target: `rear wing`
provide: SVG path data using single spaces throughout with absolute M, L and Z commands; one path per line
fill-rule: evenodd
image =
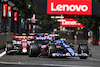
M 52 38 L 48 37 L 36 37 L 36 40 L 52 40 Z
M 13 36 L 13 38 L 18 39 L 31 39 L 36 37 L 34 36 Z

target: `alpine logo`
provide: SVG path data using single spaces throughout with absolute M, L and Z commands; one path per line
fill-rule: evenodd
M 90 0 L 48 0 L 47 3 L 47 14 L 63 14 L 76 15 L 92 15 L 92 1 Z

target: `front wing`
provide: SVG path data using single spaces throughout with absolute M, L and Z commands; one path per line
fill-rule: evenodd
M 61 53 L 52 53 L 52 56 L 55 57 L 62 57 L 67 56 L 65 57 L 70 57 L 73 56 L 69 53 L 59 54 Z M 74 56 L 73 57 L 86 56 L 88 56 L 88 54 L 84 53 L 82 54 L 74 53 Z

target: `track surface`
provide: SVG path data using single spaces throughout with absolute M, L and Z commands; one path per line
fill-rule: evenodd
M 74 57 L 60 58 L 54 58 L 40 57 L 30 57 L 27 55 L 6 55 L 6 54 L 2 49 L 0 52 L 1 52 L 0 56 L 3 52 L 3 54 L 0 58 L 0 67 L 20 67 L 18 66 L 23 67 L 42 67 L 40 66 L 45 67 L 100 67 L 100 46 L 94 46 L 90 45 L 89 47 L 91 48 L 92 53 L 92 57 L 90 57 L 86 59 L 79 59 L 78 57 Z

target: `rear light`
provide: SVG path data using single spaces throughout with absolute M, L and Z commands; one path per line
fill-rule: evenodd
M 16 36 L 13 36 L 13 38 L 16 38 Z

